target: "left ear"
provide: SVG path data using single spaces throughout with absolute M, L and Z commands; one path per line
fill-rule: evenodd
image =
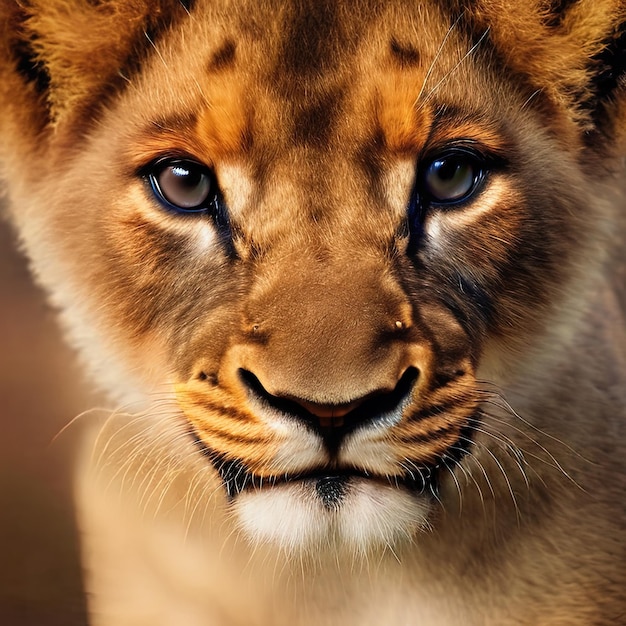
M 520 75 L 526 76 L 532 85 L 550 99 L 588 139 L 598 134 L 618 142 L 626 135 L 626 0 L 482 0 L 472 1 L 466 0 L 463 4 L 472 21 L 483 30 L 489 29 L 489 35 L 500 53 L 504 55 L 509 66 Z

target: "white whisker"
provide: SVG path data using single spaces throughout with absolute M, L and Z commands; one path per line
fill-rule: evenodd
M 169 67 L 164 58 L 162 54 L 154 42 L 151 38 L 147 31 L 144 31 L 144 35 L 149 42 L 151 46 L 155 51 L 161 61 L 166 69 L 169 70 Z
M 424 91 L 427 83 L 446 44 L 451 34 L 455 29 L 462 18 L 464 13 L 461 13 L 454 23 L 450 26 L 439 47 L 427 71 L 418 94 L 413 105 L 417 106 Z
M 434 87 L 429 91 L 424 100 L 423 105 L 430 101 L 432 97 L 436 92 L 452 75 L 480 46 L 488 34 L 490 29 L 488 27 L 479 39 L 468 51 Z

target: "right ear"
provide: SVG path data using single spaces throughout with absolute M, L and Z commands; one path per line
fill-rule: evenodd
M 38 135 L 47 128 L 57 128 L 71 122 L 75 124 L 81 115 L 85 116 L 93 107 L 105 104 L 108 96 L 129 78 L 162 30 L 167 29 L 171 23 L 188 12 L 188 3 L 177 0 L 2 0 L 0 7 L 0 131 L 3 135 L 18 127 L 21 133 L 34 132 Z

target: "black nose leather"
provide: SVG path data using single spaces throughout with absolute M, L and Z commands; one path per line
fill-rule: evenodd
M 342 404 L 326 404 L 313 402 L 285 394 L 277 395 L 268 393 L 259 380 L 253 373 L 246 370 L 240 370 L 240 377 L 250 394 L 283 414 L 303 423 L 320 435 L 327 447 L 332 451 L 336 451 L 345 436 L 360 427 L 375 422 L 392 414 L 399 419 L 404 401 L 410 394 L 419 376 L 418 368 L 410 367 L 404 373 L 393 390 L 382 389 Z

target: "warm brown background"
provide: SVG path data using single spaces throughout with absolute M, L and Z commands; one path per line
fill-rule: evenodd
M 86 623 L 84 601 L 80 581 L 79 551 L 71 501 L 71 476 L 73 456 L 80 429 L 72 427 L 52 444 L 52 439 L 71 418 L 95 402 L 76 381 L 81 378 L 72 354 L 62 341 L 51 311 L 46 305 L 41 292 L 33 286 L 22 257 L 17 252 L 11 232 L 0 218 L 0 626 L 82 626 Z

